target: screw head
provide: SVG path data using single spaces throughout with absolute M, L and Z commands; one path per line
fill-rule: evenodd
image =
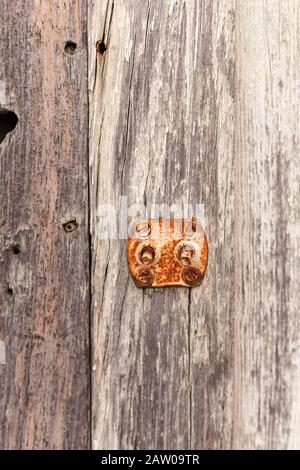
M 76 220 L 74 219 L 75 220 L 71 220 L 63 224 L 63 229 L 64 227 L 65 232 L 70 233 L 74 232 L 78 227 L 78 224 Z
M 154 280 L 154 272 L 151 268 L 146 266 L 141 266 L 143 267 L 138 268 L 136 272 L 136 278 L 137 284 L 141 287 L 150 287 Z
M 190 265 L 195 255 L 195 251 L 194 247 L 190 244 L 183 244 L 180 248 L 178 254 L 178 258 L 181 262 L 182 264 L 186 266 Z
M 202 280 L 202 276 L 200 270 L 194 266 L 189 266 L 184 268 L 183 269 L 181 275 L 182 279 L 187 285 L 194 286 L 200 284 Z
M 145 246 L 142 250 L 140 256 L 140 258 L 141 262 L 145 265 L 151 265 L 154 260 L 155 256 L 155 252 L 153 247 L 149 246 Z
M 136 229 L 135 229 L 137 237 L 140 239 L 148 239 L 150 236 L 151 232 L 151 228 L 148 222 L 141 222 L 136 225 Z

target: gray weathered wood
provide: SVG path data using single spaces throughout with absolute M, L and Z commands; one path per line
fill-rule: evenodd
M 87 448 L 89 444 L 89 267 L 87 145 L 87 86 L 86 7 L 83 1 L 9 1 L 1 1 L 0 30 L 0 109 L 12 110 L 19 116 L 19 122 L 15 130 L 1 143 L 0 150 L 0 283 L 1 306 L 0 317 L 0 449 L 34 449 Z M 71 233 L 62 225 L 75 218 L 78 224 Z M 68 39 L 77 42 L 77 49 L 64 51 L 65 43 Z M 1 138 L 5 122 L 1 119 Z
M 190 292 L 186 289 L 138 290 L 128 273 L 124 241 L 99 242 L 94 235 L 93 252 L 93 339 L 94 343 L 93 400 L 93 447 L 154 448 L 229 447 L 231 438 L 232 348 L 232 310 L 234 301 L 232 235 L 234 212 L 233 189 L 234 95 L 234 19 L 233 2 L 152 2 L 121 1 L 117 2 L 90 2 L 90 116 L 92 220 L 95 235 L 95 217 L 97 204 L 114 201 L 120 194 L 127 195 L 130 203 L 204 203 L 206 215 L 206 227 L 211 251 L 207 277 L 202 288 Z M 102 37 L 109 47 L 105 54 L 96 56 L 94 45 Z
M 205 448 L 300 448 L 300 326 L 298 318 L 300 306 L 300 214 L 299 107 L 300 96 L 299 35 L 300 4 L 298 0 L 107 0 L 31 2 L 3 0 L 1 7 L 0 74 L 0 303 L 0 449 L 88 448 L 90 444 L 90 414 L 92 410 L 92 448 L 180 448 L 184 449 Z M 121 195 L 128 197 L 128 203 L 201 203 L 204 208 L 204 223 L 210 248 L 208 272 L 200 289 L 137 289 L 129 275 L 126 257 L 126 240 L 99 240 L 99 205 L 106 203 L 117 204 Z M 90 396 L 89 331 L 90 273 L 92 309 L 92 392 Z M 88 192 L 88 115 L 87 90 L 89 94 L 90 199 Z M 90 266 L 88 219 L 90 200 L 92 261 Z M 20 120 L 12 133 L 13 117 L 6 112 L 15 112 Z M 89 50 L 89 68 L 87 77 L 87 46 Z
M 297 0 L 144 1 L 123 0 L 89 1 L 89 62 L 91 217 L 93 252 L 92 277 L 93 402 L 92 421 L 93 448 L 299 448 L 300 425 L 299 326 L 299 178 L 299 4 Z M 210 250 L 208 272 L 202 287 L 195 289 L 138 290 L 129 276 L 126 261 L 126 243 L 122 241 L 100 241 L 97 237 L 97 209 L 101 203 L 115 203 L 119 195 L 127 195 L 130 203 L 158 203 L 197 202 L 204 204 L 206 229 Z M 97 52 L 95 46 L 100 39 L 108 46 Z
M 278 1 L 264 1 L 250 0 L 238 3 L 236 53 L 236 176 L 235 275 L 234 378 L 234 442 L 236 447 L 265 448 L 300 448 L 300 325 L 299 321 L 300 299 L 300 164 L 299 153 L 300 71 L 299 62 L 300 32 L 299 28 L 300 4 L 298 0 Z

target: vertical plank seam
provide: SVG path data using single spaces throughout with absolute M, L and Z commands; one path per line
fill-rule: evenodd
M 192 360 L 191 355 L 191 292 L 191 288 L 188 288 L 188 374 L 189 396 L 189 449 L 192 449 L 192 380 L 192 376 L 191 378 L 192 373 L 191 360 Z
M 233 328 L 233 342 L 232 351 L 233 361 L 232 408 L 232 421 L 231 444 L 231 449 L 235 449 L 238 441 L 238 432 L 240 423 L 239 406 L 237 399 L 239 395 L 239 385 L 237 376 L 239 367 L 239 343 L 240 339 L 239 322 L 240 317 L 238 308 L 237 307 L 237 273 L 236 266 L 239 262 L 239 252 L 237 248 L 237 257 L 235 254 L 233 270 L 234 268 L 234 278 L 235 282 L 234 295 Z M 240 180 L 239 157 L 237 151 L 238 144 L 237 139 L 238 139 L 236 126 L 238 121 L 238 109 L 239 105 L 237 100 L 238 94 L 237 71 L 237 67 L 239 66 L 238 57 L 239 52 L 237 43 L 238 39 L 238 29 L 240 26 L 240 10 L 238 0 L 235 1 L 235 21 L 234 44 L 234 58 L 235 62 L 234 75 L 234 109 L 233 113 L 234 119 L 234 134 L 233 139 L 234 147 L 233 149 L 234 155 L 233 159 L 234 163 L 234 179 L 235 183 L 234 200 L 234 207 L 235 219 L 234 230 L 235 246 L 238 247 L 239 238 L 238 229 L 238 216 L 239 202 L 237 194 L 237 191 Z M 242 274 L 240 281 L 243 289 L 244 280 Z
M 86 158 L 87 172 L 87 196 L 88 200 L 87 207 L 87 219 L 88 241 L 89 264 L 88 279 L 88 325 L 89 330 L 88 334 L 89 342 L 89 362 L 88 366 L 89 370 L 89 414 L 88 418 L 89 436 L 88 443 L 89 441 L 89 450 L 92 450 L 92 373 L 92 301 L 92 250 L 91 219 L 91 198 L 90 175 L 89 157 L 90 155 L 90 136 L 89 129 L 90 117 L 89 94 L 89 1 L 85 0 L 86 18 L 86 71 L 86 88 L 87 110 L 87 154 Z

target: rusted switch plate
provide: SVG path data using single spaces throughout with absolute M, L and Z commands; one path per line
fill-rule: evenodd
M 204 277 L 207 265 L 208 255 L 208 248 L 206 236 L 202 228 L 197 219 L 184 219 L 156 220 L 152 219 L 133 222 L 128 239 L 128 261 L 130 272 L 138 287 L 160 287 L 175 286 L 192 287 L 200 285 Z

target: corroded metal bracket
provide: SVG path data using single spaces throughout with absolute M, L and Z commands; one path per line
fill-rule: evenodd
M 138 287 L 162 287 L 175 286 L 192 287 L 200 285 L 205 274 L 208 258 L 208 247 L 205 233 L 197 219 L 194 218 L 190 219 L 184 219 L 156 220 L 152 219 L 134 222 L 131 226 L 128 241 L 128 261 L 130 272 Z

